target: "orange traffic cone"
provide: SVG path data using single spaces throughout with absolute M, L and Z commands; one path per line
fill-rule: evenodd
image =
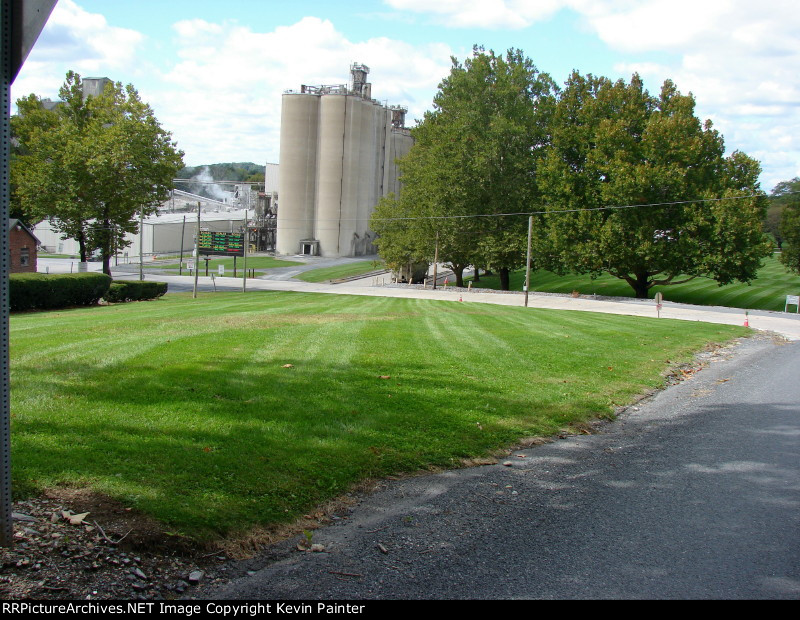
M 749 314 L 747 311 L 745 319 L 744 324 L 745 327 L 749 327 Z
M 461 294 L 459 297 L 459 302 L 462 302 L 463 301 L 462 296 Z

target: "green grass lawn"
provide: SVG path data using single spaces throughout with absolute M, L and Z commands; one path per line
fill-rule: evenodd
M 296 278 L 303 281 L 316 283 L 351 276 L 358 275 L 385 268 L 382 261 L 358 261 L 360 262 L 349 263 L 337 266 L 310 270 L 297 275 Z
M 769 257 L 759 272 L 758 277 L 750 285 L 739 283 L 722 286 L 707 278 L 697 278 L 684 284 L 654 287 L 650 293 L 651 298 L 660 290 L 665 300 L 700 305 L 714 305 L 748 309 L 783 310 L 786 295 L 800 295 L 800 276 L 788 273 L 780 262 L 774 257 Z M 583 294 L 594 294 L 608 296 L 635 297 L 632 288 L 623 281 L 608 275 L 604 275 L 594 280 L 587 276 L 574 275 L 560 276 L 544 270 L 531 273 L 531 291 L 562 293 L 571 293 L 576 290 Z M 499 276 L 482 276 L 479 282 L 473 282 L 473 287 L 500 289 Z M 510 286 L 512 290 L 523 290 L 525 270 L 518 270 L 510 274 Z
M 277 259 L 269 256 L 255 256 L 247 258 L 247 269 L 266 270 L 266 269 L 295 266 L 306 264 L 300 262 Z M 219 264 L 224 266 L 226 275 L 233 275 L 233 269 L 234 261 L 233 257 L 215 256 L 211 256 L 209 262 L 209 273 L 213 272 L 216 274 Z M 144 265 L 147 267 L 158 267 L 159 269 L 179 271 L 179 262 L 174 263 L 162 264 L 152 265 L 154 264 Z M 244 257 L 237 257 L 236 261 L 237 275 L 244 266 Z M 205 259 L 201 257 L 199 264 L 201 271 L 205 272 Z M 184 266 L 188 260 L 194 260 L 190 257 L 184 259 Z M 185 265 L 182 271 L 186 271 Z
M 523 309 L 484 304 L 263 291 L 250 293 L 176 294 L 153 301 L 74 310 L 19 314 L 11 316 L 12 470 L 15 496 L 29 495 L 54 486 L 84 487 L 109 495 L 162 521 L 172 531 L 203 540 L 235 534 L 259 525 L 290 521 L 327 499 L 343 493 L 361 479 L 434 466 L 457 466 L 463 458 L 485 455 L 524 436 L 552 434 L 570 424 L 612 414 L 613 408 L 662 383 L 662 371 L 712 341 L 724 341 L 748 332 L 741 327 L 574 312 Z

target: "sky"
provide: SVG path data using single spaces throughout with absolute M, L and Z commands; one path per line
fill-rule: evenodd
M 637 72 L 650 92 L 657 95 L 664 80 L 672 79 L 681 92 L 695 95 L 697 115 L 723 133 L 728 154 L 738 149 L 762 162 L 761 187 L 768 191 L 777 183 L 800 175 L 800 11 L 793 0 L 467 0 L 150 0 L 60 0 L 11 89 L 14 100 L 32 93 L 55 100 L 68 70 L 133 85 L 184 153 L 187 166 L 225 162 L 279 163 L 281 93 L 308 84 L 347 84 L 351 63 L 367 64 L 374 99 L 408 108 L 407 124 L 413 125 L 430 107 L 440 81 L 449 74 L 452 56 L 463 62 L 476 44 L 499 53 L 518 48 L 543 72 L 562 84 L 573 70 L 627 81 Z

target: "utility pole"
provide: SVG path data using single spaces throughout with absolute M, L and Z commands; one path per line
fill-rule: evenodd
M 3 231 L 0 235 L 0 362 L 2 369 L 0 380 L 0 393 L 2 397 L 0 404 L 0 546 L 9 548 L 13 547 L 13 532 L 11 498 L 10 383 L 9 360 L 9 277 L 10 270 L 8 225 L 10 189 L 9 184 L 10 156 L 10 88 L 54 7 L 57 0 L 0 0 L 0 109 L 2 116 L 0 127 L 0 221 Z
M 201 209 L 201 204 L 198 200 L 197 207 L 197 227 L 195 247 L 194 281 L 193 290 L 193 298 L 197 298 L 198 275 L 199 259 L 199 241 L 200 231 Z
M 248 238 L 249 227 L 248 224 L 248 210 L 245 210 L 245 214 L 244 223 L 245 224 L 243 237 L 244 253 L 243 252 L 244 262 L 242 292 L 246 293 L 247 269 Z
M 532 233 L 532 227 L 533 217 L 529 216 L 528 228 L 527 247 L 526 269 L 525 290 L 525 300 L 524 305 L 528 308 L 528 299 L 530 283 L 530 269 L 531 255 Z
M 437 282 L 438 272 L 437 268 L 438 262 L 439 237 L 439 233 L 437 230 L 436 235 L 436 242 L 435 249 L 434 266 L 433 289 L 436 290 L 437 286 Z
M 142 281 L 144 280 L 143 269 L 143 237 L 144 233 L 143 228 L 143 207 L 140 211 L 139 225 L 140 247 L 139 276 L 139 280 Z
M 182 275 L 182 264 L 183 256 L 184 240 L 186 217 L 184 214 L 183 218 L 181 239 L 180 254 L 179 271 L 179 275 Z
M 2 0 L 2 19 L 0 23 L 0 53 L 2 65 L 2 92 L 0 98 L 3 110 L 0 150 L 0 180 L 2 184 L 0 191 L 0 221 L 2 225 L 2 235 L 0 235 L 0 269 L 2 276 L 0 283 L 0 304 L 2 308 L 2 335 L 0 339 L 0 355 L 3 367 L 1 391 L 2 391 L 2 439 L 2 462 L 0 468 L 0 546 L 10 548 L 13 544 L 13 531 L 11 501 L 10 378 L 9 365 L 9 275 L 10 271 L 8 223 L 10 190 L 9 184 L 10 142 L 10 87 L 15 73 L 12 69 L 12 47 L 11 43 L 12 27 L 12 0 Z

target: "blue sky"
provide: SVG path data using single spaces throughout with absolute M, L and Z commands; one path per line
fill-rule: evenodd
M 233 161 L 279 162 L 280 93 L 304 84 L 345 84 L 352 61 L 369 65 L 374 98 L 408 107 L 411 121 L 429 109 L 438 84 L 449 71 L 451 54 L 463 61 L 475 43 L 500 52 L 518 47 L 543 71 L 562 83 L 572 69 L 628 80 L 635 70 L 655 93 L 665 78 L 673 79 L 681 91 L 694 93 L 700 118 L 710 118 L 725 137 L 728 150 L 740 149 L 763 162 L 762 186 L 768 191 L 776 182 L 800 175 L 800 13 L 794 0 L 576 0 L 299 0 L 295 2 L 260 0 L 60 0 L 12 89 L 13 98 L 35 93 L 54 99 L 67 71 L 133 84 L 183 150 L 188 165 Z

